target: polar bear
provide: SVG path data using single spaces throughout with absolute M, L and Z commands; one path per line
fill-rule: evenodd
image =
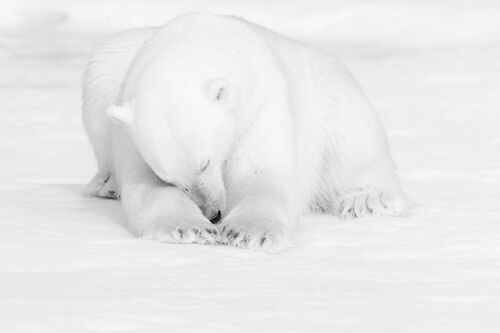
M 291 236 L 302 214 L 318 211 L 334 214 L 343 218 L 402 215 L 408 211 L 408 203 L 400 187 L 380 120 L 352 75 L 337 58 L 324 51 L 300 43 L 240 18 L 204 13 L 191 13 L 177 17 L 164 26 L 132 30 L 111 38 L 95 51 L 87 67 L 83 83 L 83 120 L 97 160 L 98 171 L 87 187 L 87 194 L 110 198 L 120 198 L 130 230 L 138 236 L 173 242 L 222 243 L 246 248 L 278 251 L 291 245 Z

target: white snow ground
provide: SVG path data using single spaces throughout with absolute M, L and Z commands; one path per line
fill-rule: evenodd
M 0 4 L 0 305 L 0 332 L 500 332 L 500 77 L 500 5 L 494 1 L 297 1 L 232 1 L 89 1 L 5 1 Z M 89 49 L 111 32 L 123 28 L 160 23 L 181 12 L 194 9 L 237 14 L 340 54 L 362 83 L 383 119 L 404 186 L 415 204 L 410 217 L 345 221 L 326 216 L 305 217 L 293 249 L 278 256 L 219 246 L 175 245 L 135 239 L 119 224 L 124 220 L 118 202 L 85 198 L 79 194 L 95 170 L 93 158 L 80 121 L 80 78 Z

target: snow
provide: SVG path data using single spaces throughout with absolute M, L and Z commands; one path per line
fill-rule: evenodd
M 50 1 L 43 4 L 24 0 L 0 4 L 0 157 L 0 332 L 8 332 L 404 332 L 497 332 L 500 324 L 500 100 L 500 20 L 500 7 L 496 1 L 388 1 L 285 1 L 268 2 L 150 1 L 147 6 L 141 1 Z M 136 239 L 121 226 L 123 216 L 117 201 L 83 198 L 81 192 L 96 168 L 80 119 L 80 77 L 90 49 L 112 32 L 129 27 L 158 24 L 185 10 L 195 10 L 235 13 L 339 54 L 357 76 L 383 119 L 403 184 L 415 207 L 408 218 L 374 218 L 346 221 L 327 216 L 305 216 L 296 237 L 296 247 L 282 254 L 272 255 L 221 246 L 176 245 Z

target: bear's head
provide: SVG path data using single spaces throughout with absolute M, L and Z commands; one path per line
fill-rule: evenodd
M 126 129 L 140 154 L 157 176 L 167 183 L 173 184 L 185 192 L 209 220 L 217 221 L 226 207 L 226 195 L 223 177 L 224 163 L 234 143 L 235 137 L 235 121 L 231 108 L 231 90 L 230 83 L 226 78 L 195 75 L 167 76 L 168 80 L 160 72 L 147 74 L 135 85 L 133 97 L 119 106 L 111 106 L 107 111 L 108 117 Z

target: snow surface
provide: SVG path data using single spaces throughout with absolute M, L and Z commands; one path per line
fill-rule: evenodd
M 135 1 L 37 1 L 3 1 L 0 5 L 0 293 L 0 332 L 427 332 L 500 332 L 500 19 L 500 5 L 494 1 L 297 1 Z M 343 221 L 327 216 L 304 217 L 294 248 L 284 254 L 274 255 L 220 246 L 176 245 L 135 239 L 121 225 L 123 218 L 118 202 L 81 197 L 81 191 L 96 169 L 80 118 L 80 80 L 85 60 L 93 46 L 112 32 L 129 27 L 159 24 L 188 9 L 238 14 L 341 55 L 359 79 L 383 119 L 404 186 L 414 205 L 410 218 L 367 219 Z

